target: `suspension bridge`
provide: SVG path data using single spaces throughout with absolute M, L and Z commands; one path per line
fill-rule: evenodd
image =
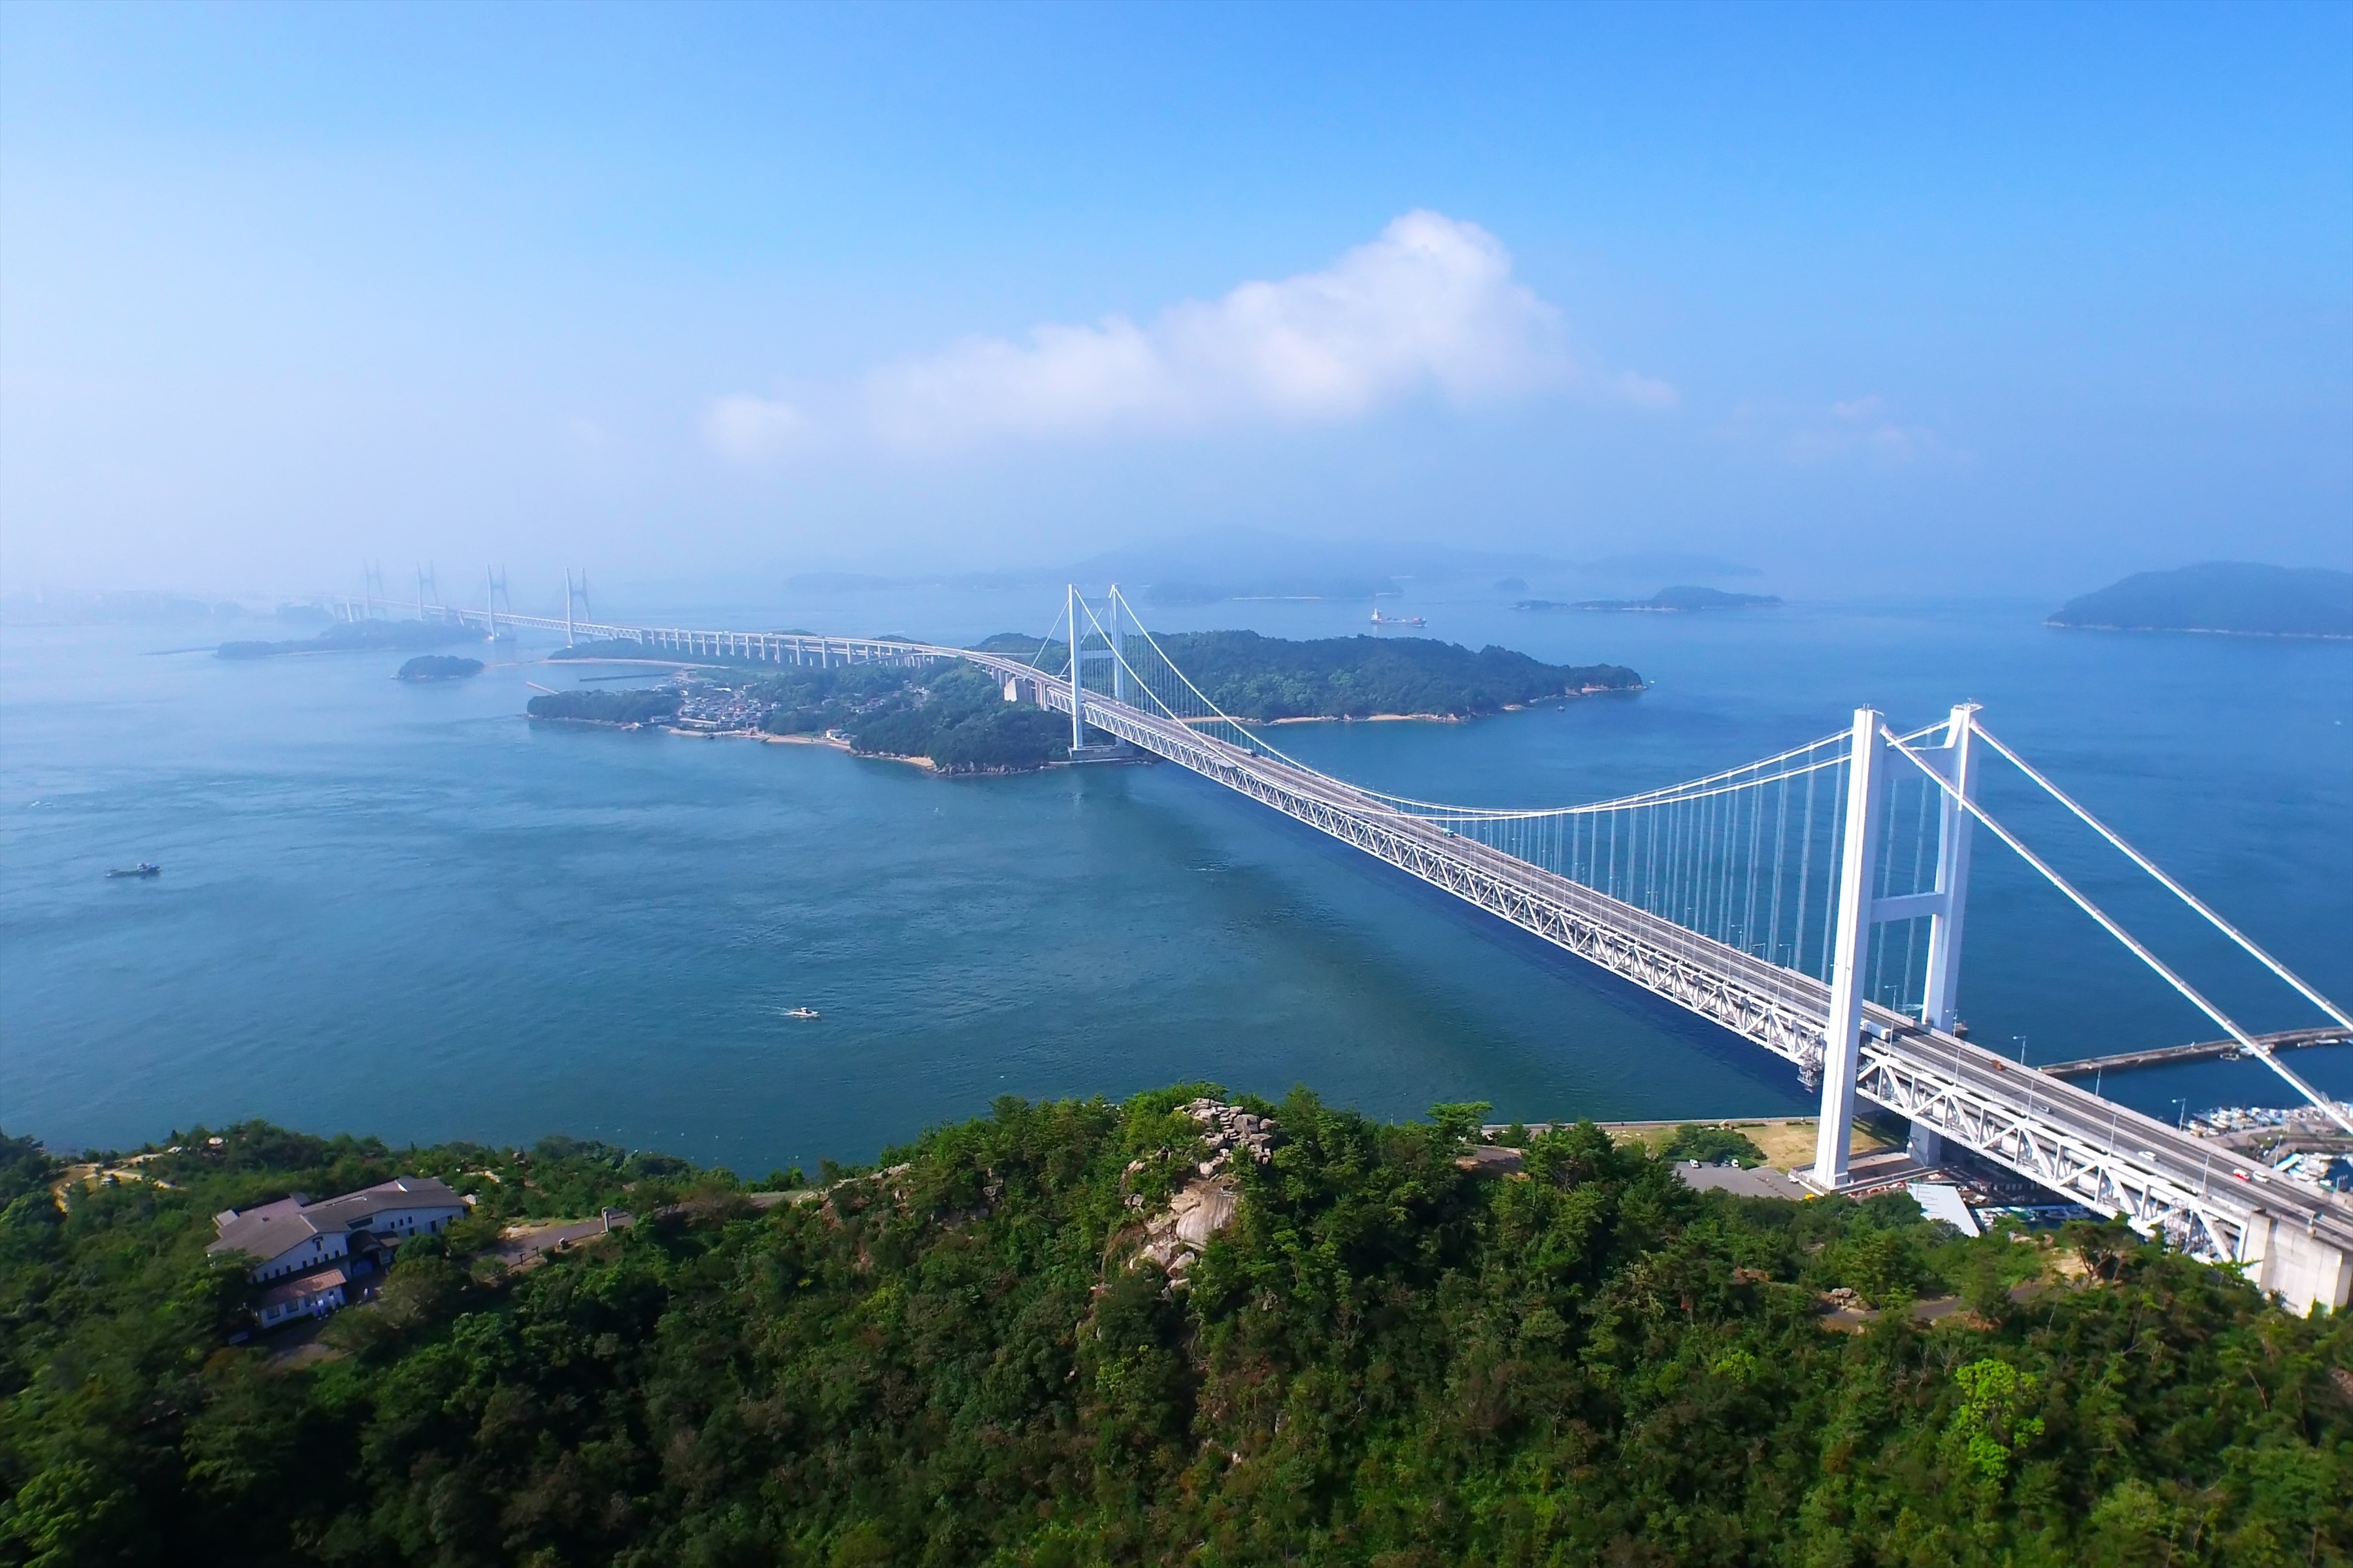
M 1849 1145 L 1859 1100 L 1868 1100 L 1910 1121 L 1915 1152 L 1933 1163 L 1946 1140 L 2194 1257 L 2234 1266 L 2292 1309 L 2344 1308 L 2353 1287 L 2353 1206 L 2077 1086 L 1969 1043 L 1955 1018 L 1973 838 L 1986 833 L 2011 850 L 2226 1035 L 2232 1051 L 2260 1060 L 2321 1114 L 2353 1133 L 2353 1119 L 2279 1058 L 2284 1036 L 2247 1031 L 1985 809 L 1977 784 L 1989 762 L 2007 763 L 2337 1027 L 2353 1029 L 2353 1018 L 2237 930 L 2000 742 L 1968 703 L 1926 728 L 1900 733 L 1873 709 L 1857 710 L 1851 727 L 1771 757 L 1663 789 L 1573 805 L 1505 810 L 1425 801 L 1342 781 L 1299 762 L 1212 702 L 1164 652 L 1115 586 L 1097 602 L 1071 588 L 1061 617 L 1030 658 L 902 640 L 629 626 L 587 619 L 585 576 L 560 618 L 500 612 L 495 577 L 480 611 L 427 603 L 420 578 L 417 614 L 495 633 L 512 626 L 637 646 L 649 655 L 783 666 L 965 660 L 1002 679 L 1006 697 L 1071 716 L 1073 759 L 1103 753 L 1091 732 L 1183 767 L 1328 835 L 1674 1003 L 1792 1063 L 1821 1097 L 1816 1160 L 1801 1178 L 1826 1194 L 1850 1187 Z

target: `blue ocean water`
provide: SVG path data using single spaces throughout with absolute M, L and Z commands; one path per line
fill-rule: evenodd
M 747 1172 L 865 1157 L 936 1121 L 983 1113 L 995 1095 L 1108 1095 L 1195 1078 L 1278 1096 L 1295 1082 L 1377 1113 L 1409 1116 L 1439 1100 L 1490 1100 L 1501 1116 L 1638 1118 L 1804 1112 L 1810 1098 L 1778 1060 L 1328 841 L 1168 767 L 1101 768 L 955 782 L 818 747 L 531 727 L 520 716 L 532 683 L 569 683 L 528 644 L 470 683 L 411 688 L 390 679 L 396 656 L 344 655 L 240 663 L 173 653 L 167 630 L 0 626 L 0 1125 L 66 1146 L 124 1146 L 195 1123 L 258 1115 L 311 1130 L 517 1143 L 556 1131 L 680 1152 Z M 1918 725 L 1963 698 L 1985 703 L 1985 722 L 2328 994 L 2353 995 L 2353 645 L 2053 632 L 2030 605 L 1807 606 L 1716 616 L 1543 616 L 1423 594 L 1430 636 L 1639 668 L 1651 690 L 1467 723 L 1285 726 L 1283 747 L 1344 775 L 1427 796 L 1493 804 L 1567 803 L 1675 781 L 1832 732 L 1862 701 Z M 2211 1027 L 2000 849 L 1980 840 L 1962 994 L 1976 1039 L 2042 1060 L 2211 1036 Z M 1998 773 L 1989 800 L 2253 1027 L 2316 1022 L 2311 1008 L 2193 925 L 2112 854 Z M 940 592 L 795 604 L 646 606 L 679 622 L 890 632 L 961 640 L 1049 623 L 1059 597 Z M 2214 1063 L 2108 1080 L 2107 1093 L 2166 1118 L 2216 1103 L 2283 1103 L 2286 1089 L 2253 1063 Z M 1155 623 L 1323 636 L 1363 630 L 1361 605 L 1248 602 L 1151 614 Z M 2307 1051 L 2294 1059 L 2338 1095 L 2353 1094 L 2353 1052 Z M 146 858 L 166 867 L 155 881 L 107 881 L 104 869 Z

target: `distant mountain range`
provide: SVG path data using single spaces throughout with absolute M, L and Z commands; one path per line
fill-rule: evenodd
M 2247 563 L 2210 563 L 2174 570 L 2141 573 L 2068 602 L 2048 618 L 2049 626 L 2083 629 L 2199 632 L 2267 636 L 2353 637 L 2353 573 L 2320 568 L 2292 568 Z
M 1308 598 L 1362 601 L 1405 593 L 1407 582 L 1427 584 L 1504 577 L 1495 585 L 1506 592 L 1525 591 L 1530 577 L 1569 579 L 1596 587 L 1760 575 L 1759 569 L 1715 557 L 1671 551 L 1631 552 L 1584 563 L 1531 552 L 1486 551 L 1423 542 L 1315 541 L 1248 530 L 1229 530 L 1119 547 L 1064 566 L 1023 571 L 894 576 L 847 572 L 810 572 L 787 578 L 786 586 L 797 593 L 832 595 L 904 588 L 1009 589 L 1074 581 L 1084 584 L 1120 583 L 1142 603 L 1199 604 L 1246 598 Z
M 1763 575 L 1760 568 L 1731 562 L 1719 557 L 1671 551 L 1652 551 L 1620 554 L 1579 563 L 1577 569 L 1589 575 L 1607 578 L 1659 580 L 1754 577 Z
M 1783 602 L 1778 595 L 1734 593 L 1701 586 L 1681 585 L 1669 587 L 1646 599 L 1601 599 L 1568 602 L 1534 599 L 1521 601 L 1513 607 L 1519 610 L 1648 613 L 1680 613 L 1778 605 Z

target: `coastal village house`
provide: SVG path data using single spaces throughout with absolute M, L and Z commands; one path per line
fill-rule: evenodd
M 404 1175 L 359 1191 L 313 1204 L 303 1193 L 244 1211 L 227 1210 L 214 1216 L 219 1236 L 207 1250 L 216 1255 L 240 1254 L 252 1260 L 251 1279 L 267 1286 L 259 1307 L 260 1326 L 269 1328 L 301 1316 L 321 1317 L 346 1304 L 356 1292 L 355 1281 L 381 1270 L 384 1255 L 412 1236 L 438 1234 L 466 1212 L 467 1201 L 438 1179 Z

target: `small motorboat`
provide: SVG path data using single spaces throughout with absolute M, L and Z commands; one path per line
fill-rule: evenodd
M 783 1016 L 789 1018 L 807 1020 L 818 1019 L 821 1016 L 818 1010 L 805 1006 L 797 1006 L 784 1010 Z
M 121 879 L 125 878 L 150 879 L 159 876 L 162 868 L 158 863 L 142 862 L 133 868 L 110 868 L 105 874 L 108 879 Z

